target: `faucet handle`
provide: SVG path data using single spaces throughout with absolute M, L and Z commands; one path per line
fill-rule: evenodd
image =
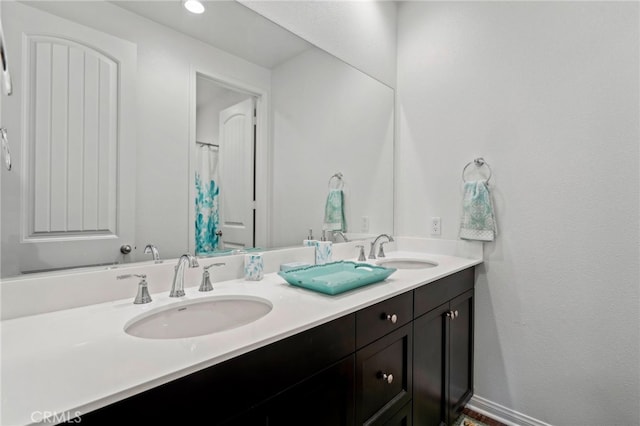
M 210 267 L 215 266 L 223 266 L 227 264 L 225 263 L 213 263 L 206 266 L 203 266 L 203 274 L 201 284 L 198 290 L 198 291 L 203 292 L 212 291 L 213 287 L 210 278 L 210 274 L 208 270 Z
M 380 242 L 379 246 L 378 257 L 384 258 L 385 256 L 384 250 L 383 247 L 387 242 Z
M 218 263 L 213 263 L 206 266 L 203 266 L 203 270 L 208 271 L 209 268 L 213 266 L 223 266 L 227 264 L 225 263 L 221 263 L 222 262 Z
M 118 279 L 125 279 L 133 277 L 138 277 L 142 279 L 142 280 L 146 279 L 147 274 L 125 274 L 123 275 L 119 275 L 115 278 Z
M 125 275 L 120 275 L 115 278 L 120 279 L 125 279 L 135 277 L 141 278 L 138 285 L 138 291 L 133 303 L 136 304 L 142 304 L 151 303 L 152 299 L 149 293 L 146 279 L 147 275 L 145 274 L 123 274 Z
M 367 260 L 366 259 L 364 249 L 364 245 L 356 245 L 355 247 L 360 249 L 359 254 L 358 260 L 359 262 L 363 262 Z

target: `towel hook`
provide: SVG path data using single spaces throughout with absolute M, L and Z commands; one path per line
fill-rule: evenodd
M 331 185 L 332 181 L 334 178 L 338 180 L 338 183 L 336 188 L 334 189 L 342 189 L 344 185 L 343 178 L 343 174 L 340 172 L 338 172 L 336 173 L 330 177 L 328 184 L 328 185 L 331 190 Z
M 479 168 L 483 166 L 486 166 L 489 172 L 489 176 L 486 180 L 487 185 L 492 176 L 492 171 L 488 163 L 481 157 L 479 157 L 466 164 L 464 168 L 463 167 L 462 176 L 463 182 L 468 182 L 465 178 L 465 173 L 468 167 L 473 164 L 477 167 Z

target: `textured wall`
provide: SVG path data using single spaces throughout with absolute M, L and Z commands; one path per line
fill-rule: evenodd
M 639 4 L 631 2 L 407 2 L 398 9 L 398 119 L 396 232 L 400 235 L 428 236 L 428 217 L 442 216 L 443 238 L 457 238 L 462 166 L 481 155 L 491 164 L 499 230 L 498 241 L 485 245 L 485 261 L 477 280 L 475 394 L 511 409 L 555 425 L 639 425 L 639 256 Z

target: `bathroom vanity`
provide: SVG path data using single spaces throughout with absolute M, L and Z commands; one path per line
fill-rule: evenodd
M 282 340 L 89 413 L 82 417 L 82 424 L 117 423 L 121 420 L 147 422 L 168 422 L 179 424 L 197 424 L 204 417 L 209 424 L 242 425 L 273 425 L 288 424 L 321 425 L 428 425 L 451 424 L 472 394 L 473 334 L 473 302 L 474 268 L 471 267 Z
M 133 421 L 184 424 L 199 424 L 204 417 L 208 424 L 233 425 L 270 425 L 287 424 L 346 425 L 367 424 L 430 425 L 451 424 L 473 392 L 473 307 L 474 269 L 483 256 L 461 257 L 458 241 L 439 254 L 417 250 L 423 243 L 401 238 L 396 249 L 388 251 L 387 258 L 426 258 L 438 265 L 427 269 L 399 269 L 386 280 L 334 296 L 330 296 L 289 285 L 275 272 L 269 256 L 278 256 L 277 252 L 265 252 L 267 271 L 263 280 L 255 283 L 236 278 L 214 283 L 214 291 L 200 294 L 195 287 L 187 286 L 184 298 L 169 298 L 167 291 L 153 293 L 157 278 L 149 282 L 154 302 L 136 306 L 127 298 L 2 321 L 3 345 L 3 379 L 2 424 L 32 424 L 44 419 L 50 422 L 80 421 L 84 424 L 107 424 Z M 269 313 L 249 324 L 211 334 L 187 338 L 151 339 L 132 336 L 123 331 L 135 319 L 173 305 L 227 297 L 265 299 L 273 306 Z M 234 262 L 232 255 L 226 259 L 228 265 Z

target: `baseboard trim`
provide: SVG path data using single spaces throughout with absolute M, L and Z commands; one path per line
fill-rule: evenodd
M 474 395 L 466 406 L 467 408 L 494 419 L 509 426 L 552 426 L 550 424 L 526 415 L 476 395 Z

